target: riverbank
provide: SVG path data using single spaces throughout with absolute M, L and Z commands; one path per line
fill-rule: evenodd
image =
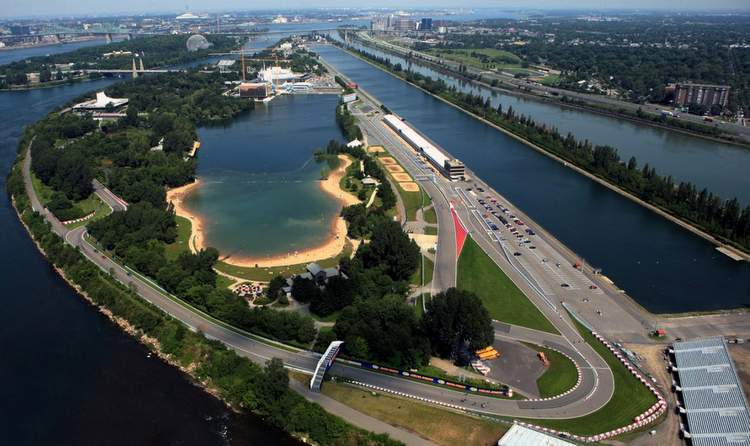
M 745 148 L 750 148 L 750 137 L 735 133 L 727 133 L 716 135 L 707 132 L 665 122 L 661 123 L 653 120 L 659 115 L 648 112 L 642 117 L 637 116 L 635 111 L 631 111 L 634 104 L 627 102 L 616 104 L 600 102 L 581 96 L 577 91 L 563 90 L 556 96 L 545 95 L 530 89 L 528 86 L 522 86 L 500 80 L 496 87 L 491 84 L 482 80 L 482 76 L 476 77 L 454 70 L 448 66 L 439 64 L 425 57 L 423 53 L 410 50 L 408 52 L 416 62 L 415 63 L 461 81 L 484 88 L 490 91 L 539 102 L 553 104 L 560 107 L 583 111 L 613 118 L 626 120 L 638 124 L 675 132 L 715 142 L 730 144 Z M 403 54 L 391 48 L 385 46 L 377 40 L 366 40 L 360 38 L 356 41 L 365 46 L 369 46 L 412 62 L 405 50 Z M 695 123 L 689 123 L 697 127 L 710 127 L 704 124 Z M 574 102 L 561 100 L 564 97 L 572 98 Z M 649 104 L 655 107 L 659 104 Z
M 222 262 L 235 266 L 244 267 L 276 267 L 315 262 L 320 260 L 337 256 L 344 250 L 347 240 L 347 229 L 345 220 L 337 215 L 331 223 L 327 238 L 318 245 L 281 255 L 263 257 L 253 256 L 232 256 L 221 257 Z M 194 252 L 207 248 L 203 218 L 185 206 L 185 201 L 189 195 L 199 188 L 202 183 L 197 178 L 195 182 L 176 188 L 167 191 L 167 201 L 172 203 L 176 214 L 191 221 L 191 233 L 188 243 L 189 249 Z M 341 162 L 338 168 L 330 173 L 327 178 L 319 182 L 319 186 L 323 192 L 335 199 L 343 207 L 360 203 L 359 198 L 340 188 L 340 182 L 352 162 L 350 158 L 344 155 L 338 155 Z
M 690 222 L 681 218 L 658 206 L 644 200 L 599 176 L 592 173 L 574 164 L 512 132 L 462 107 L 439 95 L 433 93 L 419 85 L 412 82 L 386 68 L 347 48 L 341 48 L 347 53 L 417 88 L 423 92 L 453 107 L 491 127 L 496 129 L 573 170 L 644 207 L 700 237 L 714 244 L 719 252 L 735 260 L 750 261 L 750 253 L 737 246 L 725 242 Z

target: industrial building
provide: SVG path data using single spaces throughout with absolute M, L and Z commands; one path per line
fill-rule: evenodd
M 453 181 L 460 180 L 465 177 L 465 165 L 456 159 L 452 159 L 447 156 L 439 149 L 401 119 L 395 115 L 391 114 L 387 114 L 383 118 L 387 125 L 395 131 L 416 150 L 421 153 L 437 168 L 447 177 Z
M 689 106 L 693 104 L 708 106 L 718 105 L 726 109 L 729 98 L 730 87 L 725 85 L 713 85 L 685 83 L 675 85 L 674 101 L 675 105 L 684 106 Z
M 266 82 L 242 82 L 239 87 L 239 91 L 240 97 L 247 98 L 260 99 L 264 99 L 268 97 L 273 95 L 273 89 L 271 84 Z
M 277 84 L 288 82 L 292 82 L 302 77 L 302 74 L 294 73 L 291 69 L 278 67 L 279 66 L 272 66 L 272 67 L 261 69 L 258 74 L 258 78 L 262 81 Z
M 676 374 L 677 381 L 674 386 L 684 407 L 679 410 L 687 418 L 687 429 L 683 429 L 684 436 L 695 446 L 750 446 L 750 412 L 734 365 L 723 337 L 714 337 L 675 342 L 669 352 L 674 355 L 675 365 L 671 368 Z

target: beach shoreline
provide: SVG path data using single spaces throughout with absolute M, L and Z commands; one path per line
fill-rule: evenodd
M 220 256 L 221 261 L 228 264 L 241 267 L 276 267 L 308 263 L 334 257 L 343 251 L 347 241 L 347 229 L 345 220 L 341 216 L 336 216 L 331 223 L 328 237 L 318 245 L 281 255 L 274 255 L 265 257 L 241 256 Z M 200 179 L 196 179 L 193 183 L 167 190 L 167 199 L 174 207 L 176 215 L 186 218 L 191 222 L 191 233 L 188 244 L 192 253 L 206 248 L 203 220 L 200 216 L 190 211 L 184 204 L 185 199 L 201 185 Z M 360 203 L 359 199 L 352 194 L 341 189 L 339 184 L 341 179 L 352 162 L 346 155 L 339 155 L 342 164 L 334 171 L 330 173 L 326 179 L 319 182 L 321 190 L 337 200 L 342 207 Z

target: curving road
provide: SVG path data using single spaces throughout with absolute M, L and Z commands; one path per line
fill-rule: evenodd
M 576 390 L 561 398 L 543 401 L 506 400 L 458 392 L 409 380 L 364 370 L 339 361 L 332 367 L 332 373 L 338 376 L 387 388 L 414 396 L 458 406 L 467 410 L 495 415 L 528 418 L 574 418 L 593 412 L 608 402 L 614 389 L 613 378 L 604 361 L 583 341 L 567 319 L 555 312 L 545 311 L 545 306 L 531 298 L 549 317 L 562 336 L 514 327 L 497 326 L 498 335 L 550 346 L 566 353 L 576 361 L 582 370 L 582 383 Z M 78 248 L 93 263 L 122 283 L 132 288 L 143 298 L 192 329 L 201 331 L 208 337 L 220 341 L 241 355 L 261 364 L 272 357 L 280 357 L 288 368 L 311 374 L 320 355 L 309 351 L 294 349 L 276 342 L 233 329 L 171 296 L 150 280 L 127 268 L 100 252 L 86 240 L 86 228 L 82 227 L 69 230 L 41 205 L 31 183 L 30 172 L 31 156 L 28 150 L 23 163 L 23 174 L 26 191 L 34 210 L 41 213 L 51 224 L 53 230 L 69 244 Z M 447 181 L 437 179 L 421 182 L 434 201 L 441 230 L 435 274 L 437 289 L 444 289 L 455 285 L 456 270 L 455 243 L 448 203 L 461 201 Z M 418 176 L 411 169 L 418 167 L 407 155 L 408 148 L 389 138 L 386 131 L 377 132 L 365 126 L 369 136 L 375 138 L 382 137 L 389 148 L 402 147 L 392 152 L 412 174 Z M 420 444 L 421 439 L 399 430 L 392 432 L 376 420 L 370 419 L 369 424 L 360 426 L 375 431 L 386 431 L 396 438 L 411 444 Z M 124 202 L 98 183 L 95 188 L 98 196 L 115 210 L 121 210 Z M 295 388 L 310 398 L 322 403 L 325 408 L 340 415 L 341 408 L 321 396 L 310 394 L 303 389 Z M 528 294 L 534 293 L 529 287 L 521 287 Z

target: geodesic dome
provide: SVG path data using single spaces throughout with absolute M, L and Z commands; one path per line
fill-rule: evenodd
M 195 34 L 189 37 L 186 43 L 187 49 L 188 51 L 192 52 L 200 50 L 210 48 L 211 44 L 204 36 Z

